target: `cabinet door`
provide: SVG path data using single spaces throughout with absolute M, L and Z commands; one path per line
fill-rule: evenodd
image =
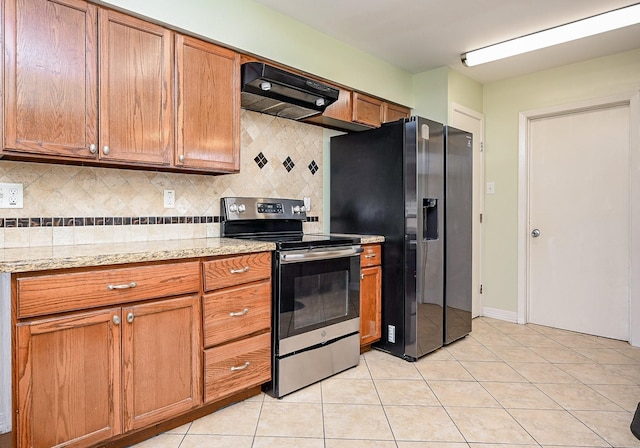
M 5 137 L 4 147 L 10 152 L 79 158 L 95 158 L 90 149 L 97 145 L 97 53 L 96 6 L 77 0 L 6 0 L 5 4 L 5 80 L 6 84 Z
M 197 295 L 160 301 L 124 308 L 122 314 L 123 321 L 122 326 L 123 386 L 124 430 L 127 431 L 147 426 L 172 417 L 197 406 L 202 402 L 201 325 L 200 301 Z
M 106 161 L 131 162 L 146 165 L 168 165 L 173 154 L 172 71 L 172 34 L 170 30 L 132 17 L 109 10 L 99 9 L 100 50 L 100 158 Z
M 353 94 L 353 121 L 359 123 L 374 127 L 380 127 L 383 119 L 383 102 L 377 99 L 355 92 Z
M 239 57 L 237 53 L 197 39 L 177 34 L 176 39 L 177 111 L 177 150 L 176 165 L 185 167 L 223 172 L 239 172 L 239 153 L 240 147 L 239 126 L 240 122 Z
M 384 103 L 384 123 L 391 122 L 399 120 L 403 118 L 410 118 L 410 109 L 405 107 L 389 103 Z
M 17 392 L 19 413 L 17 417 L 18 447 L 86 447 L 121 433 L 120 394 L 120 328 L 117 324 L 120 318 L 120 308 L 106 310 L 26 323 L 17 325 Z
M 382 272 L 380 266 L 375 266 L 361 269 L 361 298 L 360 321 L 361 346 L 370 344 L 379 340 L 381 336 L 381 284 Z

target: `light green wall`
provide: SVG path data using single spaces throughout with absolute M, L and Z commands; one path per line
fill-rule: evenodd
M 151 19 L 239 50 L 243 52 L 261 56 L 356 89 L 411 107 L 413 106 L 413 92 L 412 79 L 409 73 L 347 45 L 260 4 L 250 0 L 110 0 L 101 3 Z
M 484 85 L 485 143 L 485 180 L 496 184 L 496 194 L 485 196 L 483 306 L 515 312 L 517 308 L 517 277 L 518 143 L 518 121 L 520 112 L 640 90 L 640 49 L 623 53 Z
M 441 67 L 429 71 L 420 73 L 413 76 L 413 83 L 415 103 L 413 114 L 448 124 L 450 120 L 449 114 L 452 101 L 478 112 L 482 112 L 483 102 L 483 89 L 481 84 L 448 67 Z
M 448 77 L 449 71 L 448 67 L 442 67 L 436 69 L 414 75 L 413 80 L 413 85 L 415 100 L 415 104 L 412 113 L 415 115 L 427 118 L 443 123 L 447 123 L 448 113 Z
M 481 113 L 483 109 L 483 88 L 482 84 L 468 77 L 453 69 L 449 68 L 449 83 L 448 81 L 449 105 L 453 102 L 473 110 Z

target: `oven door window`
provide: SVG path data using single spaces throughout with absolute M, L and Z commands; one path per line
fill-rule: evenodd
M 358 317 L 360 292 L 359 287 L 359 256 L 327 260 L 302 262 L 281 265 L 280 280 L 279 326 L 281 339 Z

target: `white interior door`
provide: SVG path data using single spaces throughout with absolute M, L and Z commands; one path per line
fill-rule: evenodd
M 630 283 L 630 113 L 628 104 L 604 107 L 533 119 L 529 123 L 529 173 L 528 320 L 532 323 L 629 341 Z
M 480 113 L 456 104 L 452 104 L 451 126 L 473 133 L 473 197 L 472 214 L 473 218 L 472 231 L 472 318 L 482 315 L 481 285 L 482 279 L 482 241 L 481 216 L 483 209 L 484 162 L 482 149 L 483 143 L 484 116 Z

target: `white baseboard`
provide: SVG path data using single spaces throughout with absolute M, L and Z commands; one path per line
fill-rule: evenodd
M 518 322 L 517 312 L 508 311 L 494 308 L 483 307 L 483 316 L 500 320 L 516 323 Z

